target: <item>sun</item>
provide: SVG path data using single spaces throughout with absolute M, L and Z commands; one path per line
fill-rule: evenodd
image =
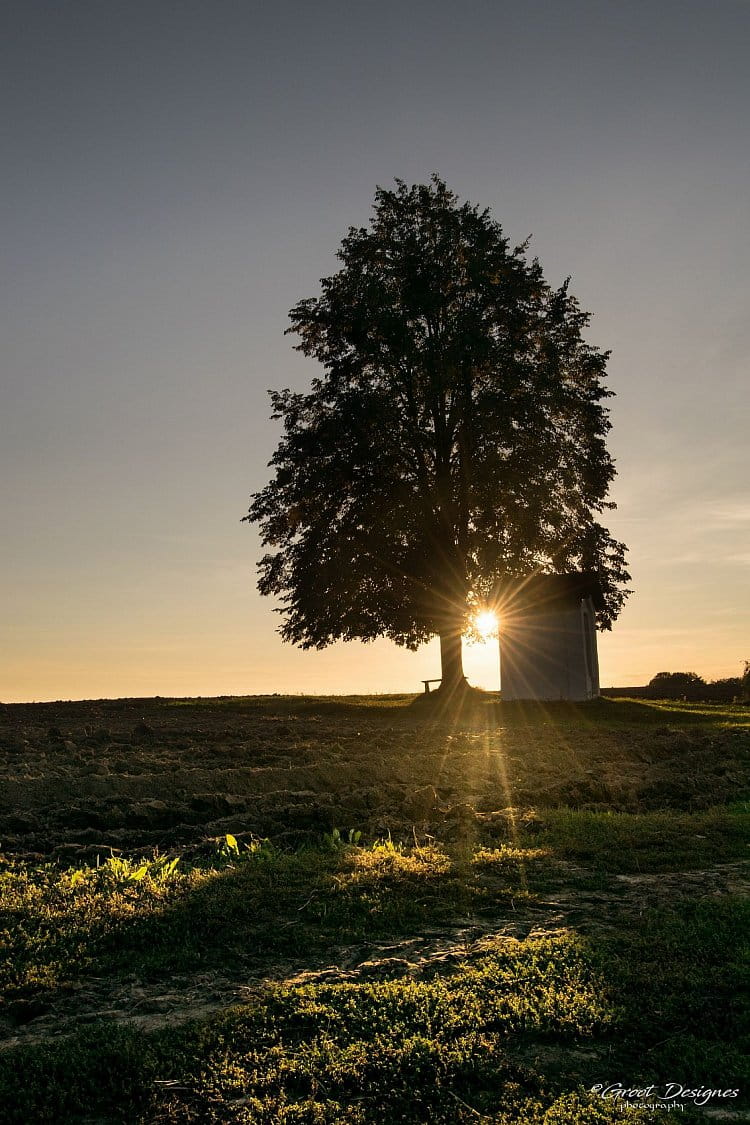
M 499 623 L 497 615 L 493 611 L 486 610 L 477 613 L 473 619 L 473 625 L 482 640 L 486 641 L 497 634 Z

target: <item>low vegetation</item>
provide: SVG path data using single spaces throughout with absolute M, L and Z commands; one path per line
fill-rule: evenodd
M 706 1112 L 748 1113 L 748 889 L 750 714 L 741 707 L 656 703 L 604 703 L 587 708 L 497 708 L 449 719 L 399 701 L 266 699 L 5 707 L 0 732 L 8 784 L 19 799 L 5 817 L 5 850 L 0 863 L 1 1103 L 8 1122 L 190 1122 L 303 1123 L 476 1122 L 539 1125 L 700 1120 Z M 121 810 L 114 829 L 82 823 L 83 799 L 58 807 L 77 782 L 92 805 Z M 202 814 L 204 823 L 175 824 L 176 806 Z M 613 1085 L 653 1091 L 625 1104 Z M 668 1086 L 679 1091 L 670 1109 L 659 1108 Z M 538 800 L 518 799 L 536 784 Z M 103 760 L 108 773 L 87 772 Z
M 644 696 L 655 699 L 722 702 L 750 702 L 750 662 L 746 662 L 742 676 L 730 677 L 708 682 L 694 672 L 661 672 L 656 674 L 642 691 Z

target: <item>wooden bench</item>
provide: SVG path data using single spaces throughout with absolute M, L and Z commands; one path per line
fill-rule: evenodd
M 424 684 L 424 693 L 429 694 L 431 689 L 430 688 L 430 684 L 435 683 L 441 683 L 443 679 L 440 678 L 436 679 L 428 679 L 420 681 Z

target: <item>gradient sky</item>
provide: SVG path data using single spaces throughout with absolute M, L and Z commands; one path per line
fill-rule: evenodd
M 619 466 L 609 527 L 629 544 L 635 593 L 612 632 L 599 640 L 603 684 L 640 684 L 660 670 L 694 670 L 709 678 L 737 675 L 750 655 L 748 436 L 750 105 L 748 0 L 565 0 L 267 3 L 179 0 L 7 0 L 0 8 L 2 227 L 0 370 L 0 700 L 8 701 L 139 695 L 414 690 L 440 667 L 434 644 L 411 655 L 385 641 L 305 653 L 280 643 L 271 604 L 254 590 L 258 532 L 241 523 L 251 492 L 263 486 L 279 431 L 268 419 L 267 387 L 305 387 L 318 370 L 284 338 L 288 309 L 336 268 L 334 253 L 349 225 L 367 223 L 376 184 L 424 181 L 436 170 L 461 197 L 490 208 L 514 245 L 533 232 L 532 246 L 553 285 L 572 274 L 571 289 L 593 316 L 587 338 L 611 354 L 612 450 Z M 497 688 L 496 647 L 468 650 L 469 679 Z

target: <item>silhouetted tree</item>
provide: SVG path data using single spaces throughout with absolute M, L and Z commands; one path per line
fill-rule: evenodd
M 338 253 L 342 269 L 321 281 L 322 295 L 300 301 L 289 313 L 299 352 L 319 360 L 325 371 L 308 392 L 272 391 L 273 417 L 283 421 L 284 432 L 270 465 L 274 479 L 253 497 L 247 519 L 261 524 L 263 544 L 273 549 L 260 560 L 260 592 L 280 597 L 281 637 L 305 648 L 324 647 L 338 639 L 372 639 L 383 635 L 412 650 L 436 634 L 440 637 L 444 690 L 464 683 L 460 642 L 470 614 L 504 577 L 579 568 L 598 573 L 606 600 L 599 625 L 609 629 L 626 596 L 625 548 L 597 521 L 616 471 L 603 441 L 610 426 L 602 400 L 607 354 L 584 342 L 581 334 L 589 320 L 565 285 L 554 290 L 545 281 L 538 261 L 526 259 L 526 244 L 513 249 L 490 214 L 458 199 L 436 175 L 429 184 L 377 190 L 370 227 L 351 228 Z
M 742 697 L 742 681 L 741 677 L 731 677 L 710 681 L 706 686 L 703 696 L 706 700 L 720 702 L 726 702 L 741 701 Z
M 693 672 L 658 672 L 647 685 L 651 698 L 700 700 L 705 697 L 708 686 L 703 678 Z

